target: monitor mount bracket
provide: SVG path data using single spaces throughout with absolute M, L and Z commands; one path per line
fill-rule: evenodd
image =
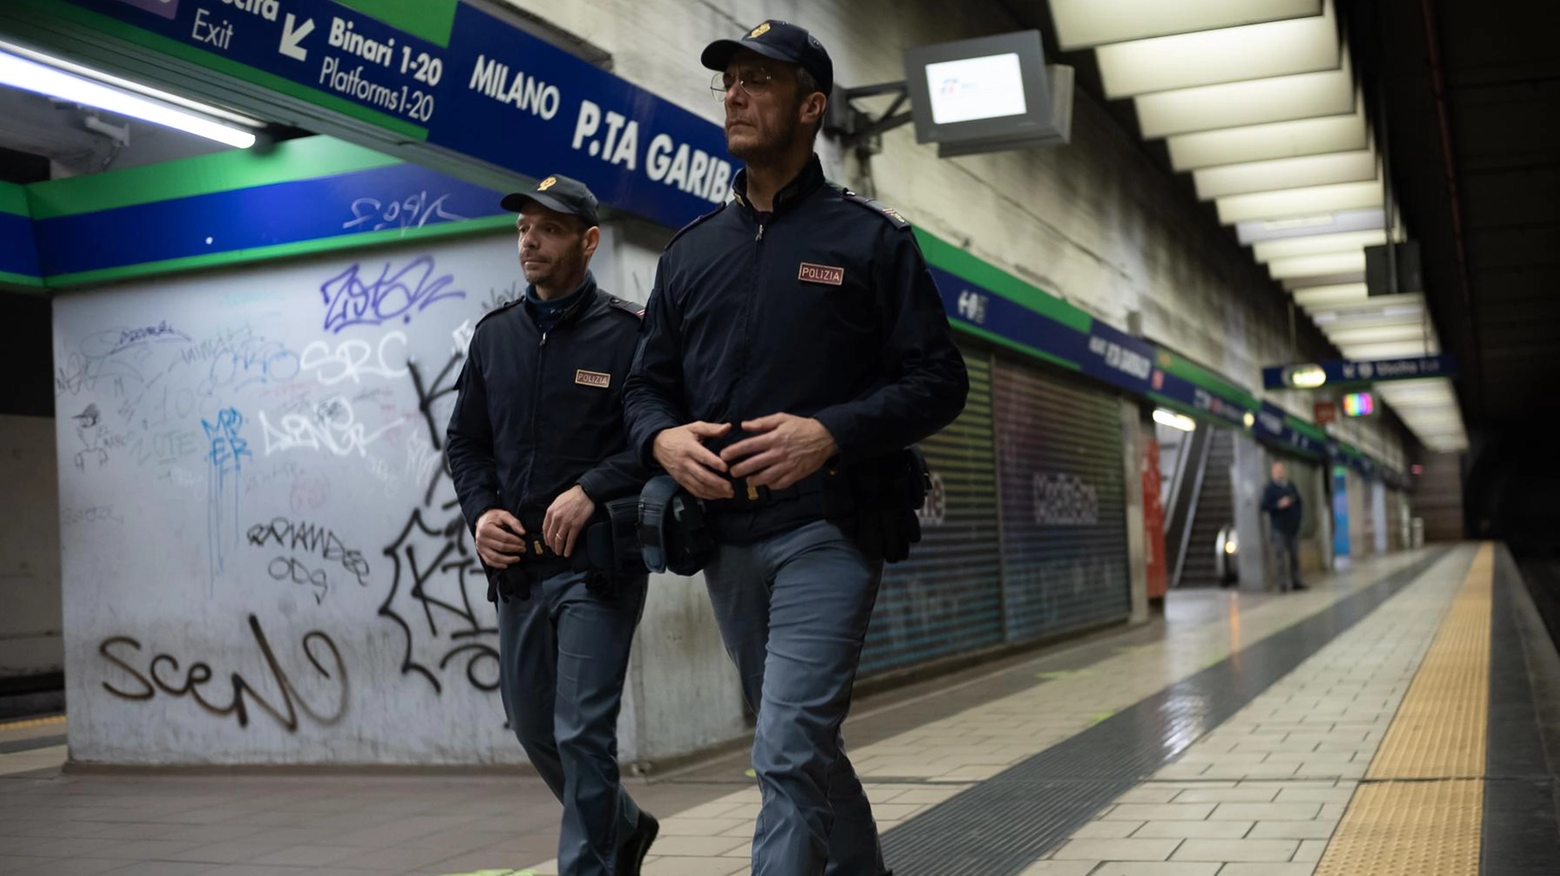
M 901 81 L 851 88 L 836 86 L 830 100 L 824 126 L 825 131 L 838 137 L 843 146 L 854 149 L 862 159 L 881 152 L 881 134 L 913 121 L 911 110 L 902 108 L 909 102 L 907 82 Z M 873 97 L 894 94 L 894 99 L 881 116 L 874 118 L 871 113 L 852 105 L 856 99 Z

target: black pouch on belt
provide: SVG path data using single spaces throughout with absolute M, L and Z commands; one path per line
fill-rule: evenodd
M 917 512 L 923 505 L 930 486 L 930 473 L 924 456 L 918 447 L 911 447 L 851 467 L 848 474 L 853 503 L 851 531 L 859 547 L 868 557 L 894 563 L 907 559 L 911 545 L 920 541 L 922 533 Z
M 525 600 L 530 598 L 530 583 L 519 562 L 501 569 L 490 567 L 483 561 L 482 566 L 488 581 L 487 600 L 496 604 L 501 599 L 507 602 L 512 599 Z
M 590 591 L 604 598 L 616 598 L 622 584 L 646 572 L 639 543 L 637 530 L 639 497 L 635 495 L 606 502 L 603 507 L 587 526 L 582 536 L 584 558 L 591 573 Z

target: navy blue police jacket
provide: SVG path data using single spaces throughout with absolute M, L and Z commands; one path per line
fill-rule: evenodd
M 447 431 L 447 459 L 464 518 L 472 529 L 483 512 L 500 507 L 515 515 L 530 533 L 538 533 L 546 511 L 556 497 L 578 483 L 597 504 L 639 492 L 648 475 L 629 445 L 623 418 L 623 392 L 640 331 L 640 307 L 602 292 L 588 274 L 578 300 L 560 315 L 554 328 L 543 334 L 521 300 L 494 310 L 477 323 L 457 385 L 457 397 Z
M 833 436 L 839 451 L 831 465 L 847 467 L 916 444 L 952 422 L 963 409 L 969 388 L 964 361 L 953 340 L 943 304 L 908 224 L 899 214 L 826 182 L 816 155 L 799 176 L 776 195 L 771 213 L 758 213 L 745 198 L 746 172 L 737 173 L 732 200 L 678 232 L 661 256 L 624 402 L 632 444 L 643 464 L 654 467 L 653 443 L 658 432 L 694 421 L 734 423 L 782 412 L 818 420 Z M 724 541 L 740 541 L 784 531 L 823 516 L 814 503 L 780 503 L 756 511 L 720 512 L 719 517 L 751 515 L 750 519 L 725 519 L 716 531 Z

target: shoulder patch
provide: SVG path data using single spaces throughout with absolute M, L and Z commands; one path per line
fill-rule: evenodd
M 520 304 L 525 300 L 523 293 L 521 296 L 512 301 L 500 305 L 490 310 L 478 319 L 477 323 L 473 327 L 473 331 L 485 321 L 497 314 L 504 312 Z
M 637 319 L 642 319 L 646 313 L 645 308 L 636 303 L 613 296 L 608 295 L 608 303 L 610 307 L 632 315 Z
M 846 200 L 861 205 L 883 216 L 899 229 L 907 229 L 911 227 L 909 223 L 898 210 L 884 205 L 870 198 L 865 197 L 847 189 L 841 189 L 842 197 Z
M 669 250 L 674 243 L 682 236 L 691 230 L 722 212 L 730 202 L 726 201 L 721 204 L 711 211 L 695 219 L 676 232 L 664 249 Z

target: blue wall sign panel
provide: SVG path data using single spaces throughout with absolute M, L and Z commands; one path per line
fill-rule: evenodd
M 1321 457 L 1327 455 L 1327 447 L 1321 442 L 1294 429 L 1289 423 L 1287 412 L 1271 403 L 1263 402 L 1261 410 L 1257 412 L 1253 430 L 1256 437 L 1271 444 L 1283 447 L 1297 453 Z
M 422 228 L 434 224 L 500 214 L 499 193 L 414 165 L 397 165 L 337 175 L 203 195 L 34 221 L 40 262 L 46 277 L 385 230 Z
M 1095 320 L 1087 334 L 1032 310 L 941 268 L 931 267 L 930 272 L 939 290 L 951 321 L 975 327 L 1078 365 L 1083 373 L 1117 387 L 1140 395 L 1149 392 L 1155 349 L 1150 344 Z
M 582 179 L 604 204 L 677 228 L 709 210 L 725 198 L 734 170 L 721 127 L 544 42 L 469 4 L 458 6 L 447 50 L 331 0 L 174 0 L 153 11 L 128 0 L 68 0 L 81 7 L 298 86 L 308 98 L 328 108 L 337 99 L 356 105 L 393 134 L 425 138 L 426 142 L 534 178 L 558 172 Z
M 34 237 L 33 225 L 29 217 L 8 213 L 0 212 L 0 272 L 17 274 L 32 278 L 41 277 L 38 253 Z
M 1246 428 L 1245 418 L 1248 413 L 1253 413 L 1241 402 L 1194 383 L 1181 376 L 1156 368 L 1150 378 L 1152 391 L 1166 398 L 1239 428 Z

